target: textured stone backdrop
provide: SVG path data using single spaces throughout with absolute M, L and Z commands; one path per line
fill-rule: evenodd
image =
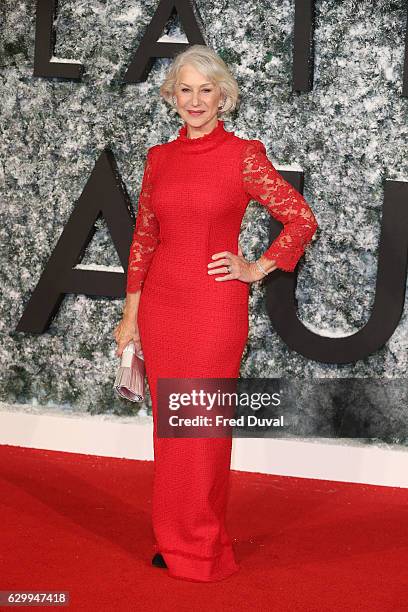
M 73 406 L 80 411 L 136 413 L 140 408 L 114 396 L 112 385 L 117 363 L 112 332 L 122 313 L 123 300 L 95 299 L 80 295 L 67 295 L 47 334 L 36 336 L 13 331 L 103 147 L 111 146 L 127 189 L 136 207 L 147 147 L 174 138 L 182 120 L 159 98 L 158 90 L 171 59 L 156 60 L 146 82 L 123 85 L 124 74 L 157 7 L 157 0 L 86 1 L 60 0 L 56 25 L 56 57 L 79 60 L 86 66 L 81 82 L 33 77 L 35 2 L 3 0 L 0 27 L 1 78 L 0 85 L 1 282 L 1 358 L 0 391 L 2 401 Z M 316 0 L 314 88 L 310 93 L 292 92 L 292 59 L 294 0 L 244 0 L 211 2 L 195 1 L 203 22 L 205 42 L 226 60 L 240 84 L 242 99 L 239 111 L 225 123 L 240 136 L 261 139 L 277 168 L 295 164 L 305 172 L 305 195 L 320 224 L 317 238 L 300 264 L 297 291 L 300 318 L 306 326 L 322 335 L 350 335 L 367 322 L 374 297 L 384 178 L 404 180 L 408 177 L 407 135 L 408 101 L 401 96 L 406 16 L 406 1 Z M 264 307 L 264 289 L 251 285 L 250 334 L 241 369 L 242 376 L 309 378 L 405 378 L 407 373 L 408 322 L 406 310 L 392 338 L 381 350 L 356 364 L 335 365 L 316 363 L 290 351 L 274 332 Z M 268 215 L 261 205 L 252 201 L 245 216 L 240 241 L 248 258 L 258 257 L 267 246 Z M 408 435 L 400 429 L 407 420 L 406 401 L 393 402 L 386 394 L 378 398 L 375 417 L 384 419 L 384 440 L 408 444 Z M 120 266 L 106 228 L 102 222 L 82 264 Z M 308 408 L 308 422 L 330 420 L 329 397 L 326 411 L 319 404 Z M 175 18 L 162 33 L 180 41 L 187 41 Z M 355 406 L 356 418 L 372 418 L 372 398 Z M 150 409 L 150 397 L 141 410 Z

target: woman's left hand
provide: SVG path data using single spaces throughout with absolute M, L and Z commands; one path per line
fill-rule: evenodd
M 229 251 L 225 251 L 213 254 L 211 259 L 216 260 L 208 264 L 208 275 L 222 274 L 222 276 L 214 279 L 216 281 L 224 281 L 236 279 L 244 282 L 251 283 L 259 280 L 265 276 L 260 271 L 257 267 L 254 262 L 249 262 L 243 257 L 241 249 L 239 245 L 238 250 L 238 256 Z M 230 266 L 230 272 L 228 272 L 227 266 Z

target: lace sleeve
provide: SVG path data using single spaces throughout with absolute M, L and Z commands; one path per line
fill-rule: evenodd
M 153 256 L 155 250 L 159 242 L 159 223 L 152 209 L 151 200 L 153 181 L 152 147 L 148 150 L 145 165 L 138 205 L 137 217 L 129 254 L 127 276 L 126 293 L 135 293 L 141 289 Z
M 275 260 L 277 267 L 285 271 L 292 272 L 318 227 L 314 214 L 304 198 L 275 168 L 267 156 L 264 144 L 258 140 L 251 140 L 244 146 L 241 169 L 244 190 L 250 196 L 265 206 L 270 214 L 285 226 L 278 236 L 263 254 L 268 259 Z

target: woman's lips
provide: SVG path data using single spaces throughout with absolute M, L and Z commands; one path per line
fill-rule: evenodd
M 205 111 L 189 111 L 191 110 L 187 111 L 192 115 L 197 115 L 197 116 L 202 114 Z

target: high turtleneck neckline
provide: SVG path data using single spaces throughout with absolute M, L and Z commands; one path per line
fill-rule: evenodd
M 178 132 L 178 136 L 174 142 L 175 142 L 185 150 L 192 152 L 197 152 L 199 151 L 208 150 L 217 145 L 233 134 L 233 132 L 225 131 L 224 121 L 218 118 L 217 124 L 211 131 L 196 138 L 189 138 L 187 135 L 187 123 L 180 127 Z

